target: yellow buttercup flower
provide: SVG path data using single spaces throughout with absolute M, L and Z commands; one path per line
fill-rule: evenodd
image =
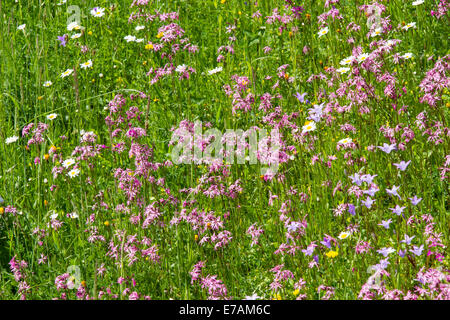
M 330 252 L 326 253 L 326 256 L 329 258 L 335 258 L 338 254 L 338 252 L 336 251 L 328 251 Z

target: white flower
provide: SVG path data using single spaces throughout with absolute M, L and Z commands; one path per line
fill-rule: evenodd
M 17 28 L 17 30 L 25 30 L 26 24 L 21 24 L 23 25 L 19 25 Z
M 409 59 L 413 57 L 413 54 L 411 53 L 406 53 L 402 56 L 400 56 L 404 59 Z
M 376 28 L 371 35 L 371 37 L 373 37 L 377 36 L 381 34 L 383 29 L 380 27 L 378 28 Z
M 56 118 L 58 115 L 54 113 L 50 114 L 47 116 L 47 119 L 52 120 L 56 119 Z
M 209 75 L 213 75 L 214 74 L 222 71 L 224 69 L 220 66 L 213 69 L 208 71 L 208 73 Z
M 73 35 L 72 34 L 71 39 L 75 39 L 80 38 L 82 34 L 80 33 L 78 33 Z
M 348 65 L 352 63 L 355 59 L 353 56 L 351 56 L 346 58 L 342 60 L 341 60 L 340 64 L 343 65 Z
M 145 29 L 145 26 L 136 26 L 135 30 L 138 31 Z
M 67 0 L 62 0 L 56 5 L 60 6 L 66 3 Z
M 82 29 L 81 28 L 81 27 L 76 21 L 71 23 L 67 26 L 67 30 L 69 31 Z
M 311 132 L 309 131 L 314 131 L 316 128 L 316 123 L 314 121 L 310 121 L 306 123 L 302 128 L 302 133 Z
M 395 45 L 395 41 L 391 39 L 390 38 L 387 42 L 386 40 L 386 46 L 390 46 L 388 47 Z
M 350 233 L 348 232 L 341 232 L 338 237 L 343 240 L 344 239 L 348 238 L 350 235 Z
M 412 4 L 413 6 L 417 6 L 424 3 L 424 0 L 416 0 L 418 1 L 414 1 Z
M 136 37 L 131 35 L 128 35 L 123 38 L 126 40 L 128 41 L 126 42 L 134 42 L 136 39 Z
M 407 24 L 403 27 L 402 28 L 403 30 L 407 30 L 411 28 L 416 28 L 416 23 L 414 22 L 412 22 Z
M 327 34 L 329 30 L 328 27 L 326 27 L 322 29 L 318 32 L 319 37 L 320 37 Z
M 340 144 L 347 144 L 352 142 L 352 139 L 350 138 L 346 138 L 341 140 L 337 143 Z
M 187 67 L 184 63 L 183 65 L 176 66 L 178 67 L 174 70 L 179 73 L 184 73 L 186 71 Z
M 144 42 L 144 38 L 139 38 L 141 39 L 136 39 L 135 41 L 136 43 L 140 43 Z
M 54 212 L 56 213 L 54 213 L 50 216 L 51 220 L 55 220 L 58 216 L 58 213 Z
M 8 137 L 5 141 L 6 144 L 10 144 L 15 142 L 20 138 L 17 136 L 11 136 L 13 137 Z
M 103 8 L 96 7 L 94 8 L 90 11 L 91 15 L 93 15 L 95 17 L 100 17 L 104 16 L 105 12 L 104 14 L 105 9 Z
M 51 81 L 47 81 L 42 85 L 45 87 L 50 87 L 53 83 Z
M 341 67 L 343 68 L 338 68 L 336 71 L 341 74 L 347 73 L 350 69 L 351 68 L 345 67 Z
M 66 77 L 72 74 L 73 73 L 73 69 L 67 69 L 67 70 L 63 72 L 60 76 L 62 78 Z
M 69 217 L 73 219 L 75 219 L 79 217 L 79 215 L 75 212 L 71 212 L 73 213 L 69 213 L 68 216 Z
M 361 54 L 357 57 L 358 62 L 364 62 L 369 56 L 369 54 L 365 53 Z
M 72 165 L 75 164 L 75 160 L 73 159 L 66 159 L 62 164 L 65 169 L 66 167 L 66 169 Z
M 81 64 L 80 66 L 82 69 L 91 68 L 92 68 L 93 62 L 92 64 L 92 60 L 88 60 L 87 62 Z
M 79 169 L 71 169 L 73 170 L 69 171 L 68 176 L 71 178 L 73 178 L 79 175 L 80 171 Z

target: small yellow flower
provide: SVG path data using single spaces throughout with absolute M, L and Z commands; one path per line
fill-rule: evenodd
M 326 256 L 329 258 L 335 258 L 338 254 L 338 252 L 334 251 L 328 251 L 330 252 L 326 253 Z
M 2 207 L 0 207 L 0 214 L 1 216 L 4 212 L 4 208 Z
M 110 222 L 109 224 L 109 221 L 105 221 L 104 224 L 105 226 L 109 226 Z
M 226 1 L 227 0 L 221 0 L 221 4 L 224 4 Z
M 197 241 L 198 241 L 198 237 L 199 238 L 197 234 L 194 236 L 194 240 Z
M 282 300 L 281 295 L 280 294 L 276 294 L 274 295 L 272 300 Z
M 90 36 L 94 33 L 92 31 L 88 31 L 88 35 L 90 35 Z
M 146 50 L 152 50 L 153 48 L 153 44 L 147 44 L 145 47 Z
M 86 281 L 82 280 L 84 281 L 81 281 L 81 285 L 86 288 Z
M 284 77 L 287 81 L 289 79 L 289 75 L 286 73 L 284 76 Z
M 298 296 L 300 292 L 300 290 L 299 289 L 295 289 L 297 290 L 293 291 L 293 295 L 296 296 Z
M 48 201 L 46 200 L 44 200 L 44 205 L 47 206 L 48 205 Z
M 42 100 L 44 97 L 43 96 L 39 96 L 38 99 L 38 100 Z
M 49 154 L 45 154 L 44 157 L 45 160 L 48 160 L 49 158 Z
M 159 38 L 163 37 L 164 33 L 163 32 L 159 32 L 156 37 L 159 39 Z

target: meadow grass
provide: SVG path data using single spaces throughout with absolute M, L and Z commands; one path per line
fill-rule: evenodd
M 450 299 L 448 244 L 450 227 L 448 171 L 450 167 L 448 18 L 446 1 L 428 1 L 414 6 L 411 1 L 256 1 L 69 1 L 0 1 L 0 142 L 0 239 L 0 297 L 4 299 L 212 299 L 257 297 L 271 299 Z M 282 147 L 278 172 L 261 175 L 262 164 L 193 163 L 176 165 L 171 158 L 173 132 L 192 126 L 195 120 L 224 132 L 228 129 L 277 128 L 281 133 Z M 69 19 L 79 12 L 79 29 L 68 30 Z M 366 23 L 380 9 L 379 29 Z M 93 8 L 105 9 L 97 18 L 90 12 Z M 393 164 L 411 161 L 403 171 Z M 346 57 L 354 57 L 349 65 L 340 64 Z M 203 135 L 204 146 L 212 141 Z M 70 68 L 69 76 L 60 75 Z M 313 123 L 311 132 L 304 128 Z M 63 165 L 70 158 L 75 163 Z

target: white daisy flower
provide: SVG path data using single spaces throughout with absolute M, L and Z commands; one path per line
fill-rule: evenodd
M 407 30 L 411 28 L 416 28 L 416 22 L 413 22 L 409 23 L 402 27 L 403 30 Z
M 414 6 L 417 6 L 424 3 L 424 0 L 419 0 L 412 2 L 413 7 Z
M 360 54 L 357 58 L 358 62 L 364 62 L 369 56 L 369 54 L 367 53 L 362 53 L 364 54 Z
M 92 60 L 88 60 L 87 62 L 81 64 L 80 66 L 82 69 L 91 68 L 92 68 L 93 62 L 92 64 Z
M 413 57 L 413 54 L 411 53 L 406 53 L 402 56 L 400 56 L 404 59 L 409 59 Z
M 145 29 L 145 26 L 136 26 L 135 30 L 138 31 Z
M 67 30 L 69 31 L 76 30 L 80 30 L 81 28 L 81 27 L 76 21 L 71 23 L 67 26 Z
M 350 69 L 351 68 L 345 67 L 340 67 L 342 68 L 338 68 L 336 71 L 341 74 L 347 73 Z
M 341 140 L 337 143 L 340 144 L 347 144 L 352 142 L 352 139 L 350 138 L 346 138 Z
M 314 131 L 316 128 L 316 123 L 314 121 L 310 121 L 306 123 L 302 128 L 302 133 L 311 132 L 309 131 Z
M 68 176 L 71 178 L 77 177 L 79 175 L 80 171 L 79 169 L 73 169 L 69 171 Z
M 128 42 L 132 42 L 136 41 L 136 37 L 131 35 L 128 35 L 123 38 Z
M 68 168 L 72 165 L 75 164 L 75 160 L 73 159 L 65 159 L 67 160 L 63 161 L 62 166 L 67 169 Z
M 79 215 L 75 212 L 71 212 L 73 213 L 69 213 L 68 216 L 69 217 L 73 219 L 75 219 L 79 217 Z
M 318 32 L 319 37 L 320 37 L 327 34 L 329 30 L 328 27 L 326 27 L 322 29 Z
M 348 65 L 352 63 L 355 59 L 353 56 L 351 56 L 346 58 L 342 60 L 341 60 L 340 64 L 343 65 Z
M 6 144 L 10 144 L 15 142 L 20 138 L 17 136 L 11 136 L 13 137 L 8 137 L 5 141 Z
M 51 81 L 47 81 L 45 82 L 44 82 L 43 86 L 46 87 L 50 87 L 53 83 Z
M 220 66 L 213 69 L 208 71 L 208 73 L 209 75 L 213 75 L 214 74 L 222 71 L 224 69 Z
M 139 38 L 141 39 L 136 39 L 135 41 L 136 43 L 140 43 L 144 42 L 144 38 Z
M 95 17 L 100 17 L 104 16 L 105 12 L 104 14 L 105 9 L 103 8 L 96 7 L 94 8 L 90 11 L 91 15 L 93 15 Z
M 341 232 L 338 237 L 340 238 L 338 239 L 342 239 L 342 240 L 347 238 L 351 235 L 350 234 L 349 232 Z
M 47 115 L 47 119 L 49 120 L 53 120 L 57 118 L 58 115 L 54 113 Z
M 72 34 L 71 39 L 76 39 L 81 37 L 82 35 L 82 33 L 78 33 L 73 35 Z
M 17 30 L 25 30 L 26 24 L 21 24 L 23 25 L 19 25 L 17 28 Z
M 62 78 L 66 77 L 72 74 L 74 70 L 72 69 L 67 69 L 67 70 L 63 72 L 60 76 Z
M 377 28 L 372 32 L 371 37 L 375 37 L 381 34 L 383 29 L 380 27 L 378 28 Z

